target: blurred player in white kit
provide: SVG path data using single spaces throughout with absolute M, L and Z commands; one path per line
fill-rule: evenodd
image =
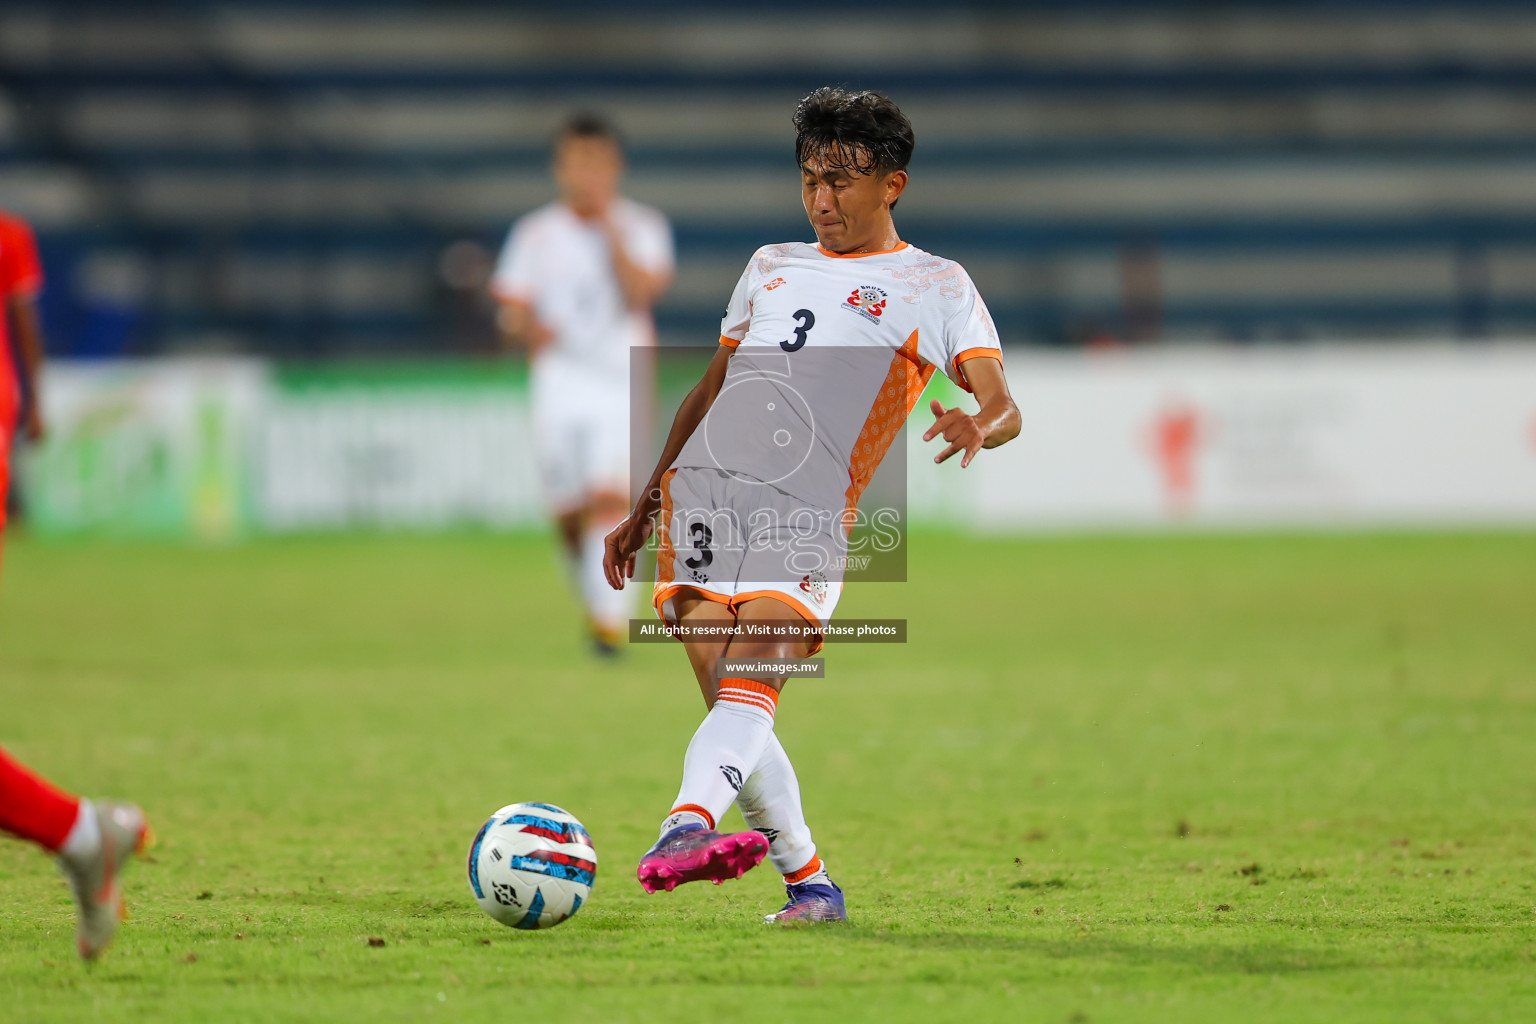
M 610 124 L 595 116 L 581 113 L 568 119 L 555 140 L 552 169 L 560 198 L 518 219 L 509 233 L 490 284 L 500 307 L 499 323 L 505 343 L 528 352 L 535 447 L 542 480 L 574 582 L 585 605 L 595 653 L 615 654 L 629 617 L 630 595 L 608 586 L 603 570 L 604 538 L 629 510 L 630 349 L 655 344 L 651 309 L 671 283 L 674 265 L 672 233 L 664 214 L 617 193 L 625 163 L 619 138 Z

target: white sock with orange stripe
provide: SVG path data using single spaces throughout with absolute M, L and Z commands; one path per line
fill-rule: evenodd
M 797 776 L 788 757 L 776 735 L 771 735 L 762 756 L 739 793 L 737 804 L 748 826 L 764 834 L 770 841 L 768 858 L 775 868 L 787 878 L 798 874 L 813 864 L 820 865 L 816 847 L 804 815 Z
M 770 685 L 746 679 L 727 678 L 721 680 L 716 702 L 694 734 L 685 756 L 682 784 L 668 822 L 682 814 L 695 814 L 712 829 L 735 800 L 747 776 L 756 768 L 771 737 L 778 694 Z
M 832 884 L 824 863 L 819 856 L 815 856 L 805 865 L 798 870 L 783 874 L 785 882 L 790 885 L 817 884 L 825 885 Z

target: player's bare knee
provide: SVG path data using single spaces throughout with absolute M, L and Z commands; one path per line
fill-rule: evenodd
M 556 526 L 562 541 L 569 549 L 575 550 L 579 549 L 586 522 L 586 514 L 584 510 L 572 510 L 559 513 L 556 517 Z
M 736 626 L 736 614 L 729 605 L 685 590 L 675 594 L 664 603 L 663 614 L 669 625 L 682 627 L 686 634 L 680 637 L 707 707 L 712 707 L 717 694 L 719 680 L 718 665 L 720 658 L 724 656 Z

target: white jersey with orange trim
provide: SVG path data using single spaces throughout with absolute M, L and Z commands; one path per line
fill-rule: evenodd
M 511 227 L 492 278 L 491 291 L 499 300 L 528 302 L 538 321 L 555 333 L 554 342 L 534 361 L 535 374 L 543 364 L 566 363 L 580 368 L 588 375 L 603 375 L 627 380 L 631 347 L 655 344 L 650 312 L 629 309 L 615 274 L 608 235 L 600 225 L 580 217 L 563 202 L 553 202 L 522 217 Z M 671 273 L 674 262 L 672 231 L 663 213 L 622 196 L 614 200 L 608 213 L 629 259 L 647 272 Z
M 961 265 L 904 243 L 889 251 L 842 256 L 807 242 L 764 246 L 753 255 L 735 289 L 722 322 L 720 343 L 735 348 L 725 383 L 708 416 L 684 446 L 673 466 L 711 468 L 770 484 L 817 509 L 837 512 L 854 507 L 937 366 L 968 391 L 964 365 L 974 358 L 1002 359 L 997 331 L 983 300 Z
M 630 428 L 629 381 L 631 347 L 655 344 L 650 312 L 629 309 L 613 268 L 611 244 L 603 228 L 576 215 L 568 206 L 557 201 L 528 214 L 511 228 L 492 279 L 491 290 L 499 300 L 528 303 L 539 322 L 554 332 L 554 340 L 531 361 L 530 396 L 537 459 L 547 499 L 558 512 L 582 507 L 597 492 L 627 496 Z M 630 260 L 652 273 L 669 273 L 674 266 L 671 228 L 661 212 L 622 197 L 614 201 L 608 213 Z

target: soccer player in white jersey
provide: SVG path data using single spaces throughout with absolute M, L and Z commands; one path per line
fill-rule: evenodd
M 595 652 L 613 654 L 628 622 L 628 597 L 606 585 L 603 567 L 603 539 L 629 508 L 630 348 L 655 344 L 650 310 L 669 286 L 673 271 L 673 243 L 669 224 L 660 212 L 618 194 L 624 163 L 619 138 L 611 126 L 593 115 L 570 117 L 556 139 L 552 167 L 560 198 L 518 220 L 510 231 L 491 282 L 505 340 L 528 351 L 534 436 L 540 473 L 574 583 L 586 607 Z
M 860 496 L 936 368 L 975 395 L 977 412 L 931 403 L 936 419 L 923 440 L 944 439 L 935 463 L 960 455 L 960 466 L 1018 435 L 1021 419 L 1005 383 L 996 328 L 967 273 L 958 265 L 901 241 L 891 213 L 907 184 L 913 129 L 896 105 L 878 93 L 822 88 L 803 99 L 794 114 L 803 203 L 818 242 L 769 245 L 753 254 L 727 307 L 718 348 L 706 373 L 680 407 L 654 474 L 631 513 L 607 538 L 606 569 L 611 587 L 633 576 L 636 553 L 655 530 L 659 544 L 655 604 L 664 621 L 677 627 L 709 710 L 687 747 L 681 787 L 656 844 L 639 862 L 637 877 L 649 892 L 696 880 L 736 878 L 767 856 L 785 879 L 790 901 L 769 922 L 846 920 L 844 896 L 828 875 L 803 815 L 797 777 L 772 727 L 784 679 L 717 678 L 720 658 L 804 658 L 816 653 L 842 588 L 842 556 Z M 805 623 L 802 636 L 761 636 L 741 627 L 789 618 Z M 722 835 L 716 825 L 733 802 L 739 806 L 751 831 Z M 798 559 L 812 549 L 826 556 L 809 569 Z

